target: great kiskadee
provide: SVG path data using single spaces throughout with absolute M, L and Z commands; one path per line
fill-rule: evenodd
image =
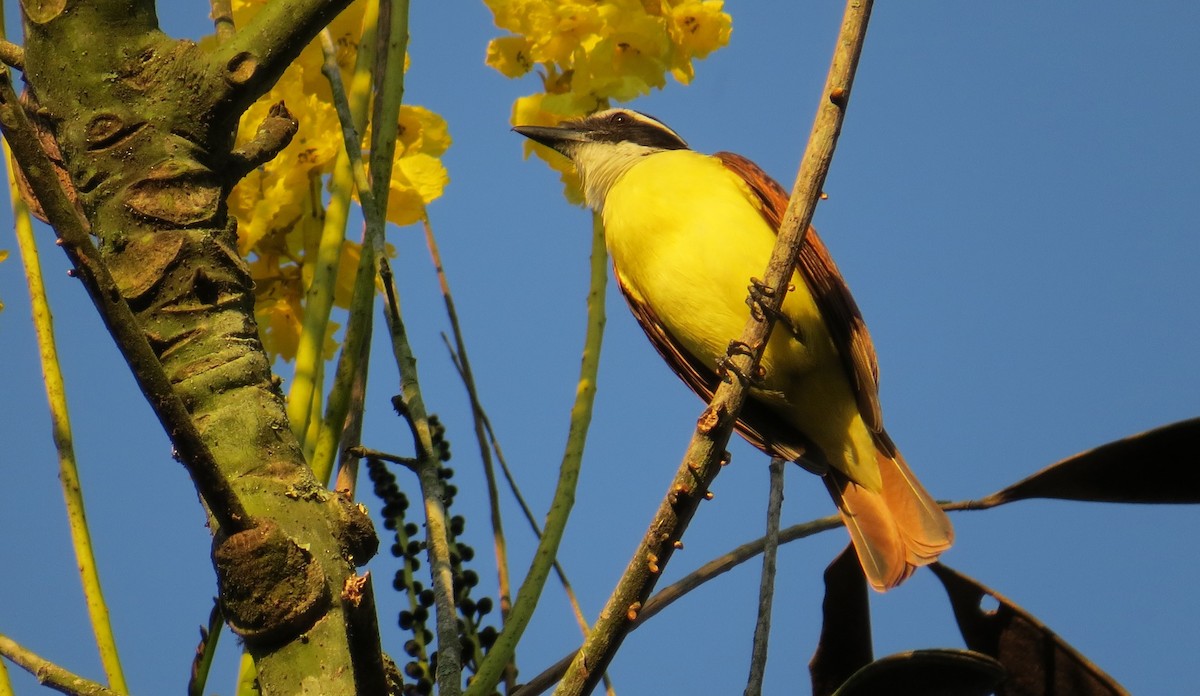
M 587 205 L 601 215 L 617 284 L 642 328 L 670 367 L 703 399 L 710 399 L 719 381 L 718 365 L 731 341 L 741 335 L 748 317 L 747 286 L 765 269 L 789 195 L 756 165 L 741 156 L 723 152 L 709 156 L 692 151 L 677 133 L 651 116 L 627 109 L 611 109 L 554 127 L 518 126 L 513 130 L 570 158 L 580 174 Z M 868 581 L 879 592 L 899 584 L 918 566 L 932 562 L 952 544 L 953 530 L 945 514 L 914 476 L 882 427 L 874 348 L 858 308 L 822 242 L 810 228 L 786 299 L 762 358 L 763 377 L 755 382 L 736 426 L 741 435 L 763 452 L 799 463 L 822 476 L 847 527 Z

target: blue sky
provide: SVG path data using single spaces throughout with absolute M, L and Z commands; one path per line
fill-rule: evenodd
M 841 141 L 815 221 L 871 326 L 880 358 L 883 408 L 889 430 L 927 487 L 940 499 L 980 497 L 1072 453 L 1200 412 L 1197 202 L 1200 198 L 1199 6 L 1192 2 L 963 3 L 930 1 L 877 5 Z M 456 142 L 445 157 L 453 183 L 430 211 L 463 323 L 481 393 L 506 453 L 536 510 L 544 512 L 560 459 L 582 342 L 589 215 L 563 202 L 556 176 L 538 161 L 522 161 L 520 137 L 508 131 L 510 103 L 538 86 L 504 78 L 482 64 L 485 42 L 498 33 L 482 3 L 414 3 L 406 98 L 445 115 Z M 131 686 L 139 694 L 179 692 L 215 589 L 203 516 L 190 483 L 87 301 L 43 228 L 44 254 L 97 552 Z M 1190 585 L 1200 569 L 1191 536 L 1200 520 L 1197 507 L 1128 506 L 1038 501 L 954 517 L 959 542 L 944 560 L 1025 606 L 1134 693 L 1184 693 L 1200 638 L 1200 606 Z M 23 283 L 6 207 L 0 214 L 0 247 L 14 252 L 0 267 L 0 443 L 5 485 L 0 491 L 0 631 L 87 677 L 101 679 L 71 554 Z M 610 287 L 609 318 L 593 426 L 576 505 L 561 557 L 590 616 L 596 615 L 666 488 L 702 406 L 665 368 Z M 675 85 L 632 104 L 670 124 L 700 151 L 731 150 L 749 156 L 790 187 L 817 102 L 841 11 L 831 3 L 728 3 L 735 24 L 731 44 L 698 65 L 692 86 Z M 611 670 L 620 693 L 735 693 L 744 688 L 759 570 L 753 561 L 692 594 L 629 638 Z M 440 342 L 447 325 L 420 231 L 390 231 L 406 316 L 429 406 L 448 424 L 459 490 L 455 511 L 466 516 L 484 583 L 492 579 L 481 483 L 464 395 Z M 840 530 L 782 548 L 766 693 L 804 693 L 820 621 L 821 571 L 847 541 Z M 766 497 L 766 459 L 740 442 L 664 576 L 665 583 L 762 532 Z M 917 648 L 962 645 L 939 585 L 924 571 L 898 590 L 873 599 L 877 655 Z M 560 590 L 550 586 L 519 655 L 523 676 L 531 677 L 578 642 Z M 389 412 L 395 370 L 379 359 L 371 385 L 366 444 L 403 451 L 406 429 Z M 833 510 L 818 480 L 793 467 L 786 478 L 785 525 Z M 191 2 L 162 11 L 166 31 L 195 37 L 207 29 L 207 3 Z M 514 572 L 523 573 L 533 543 L 506 497 Z M 228 633 L 210 692 L 231 693 L 234 652 Z M 392 593 L 382 590 L 386 647 L 402 656 Z M 371 565 L 384 588 L 397 564 L 386 552 Z M 40 692 L 32 679 L 12 668 L 18 694 Z M 1154 462 L 1130 462 L 1154 477 Z

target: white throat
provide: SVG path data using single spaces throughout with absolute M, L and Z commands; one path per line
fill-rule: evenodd
M 582 179 L 585 199 L 588 206 L 597 212 L 601 212 L 606 197 L 614 184 L 630 169 L 644 158 L 662 150 L 625 141 L 618 143 L 580 143 L 570 154 Z

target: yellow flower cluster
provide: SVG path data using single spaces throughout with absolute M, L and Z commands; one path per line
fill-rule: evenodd
M 628 101 L 664 86 L 667 72 L 684 85 L 694 77 L 693 59 L 700 59 L 729 42 L 732 21 L 720 0 L 484 0 L 493 13 L 497 26 L 513 34 L 491 40 L 485 61 L 507 77 L 517 78 L 539 68 L 544 91 L 517 99 L 513 111 L 513 124 L 548 125 L 606 108 L 611 100 Z M 579 200 L 568 165 L 560 158 L 548 158 L 544 146 L 526 144 L 563 173 L 570 197 Z
M 324 188 L 343 144 L 341 125 L 332 103 L 329 85 L 321 70 L 323 56 L 318 42 L 312 42 L 272 89 L 243 115 L 239 129 L 238 144 L 252 138 L 272 105 L 282 101 L 300 124 L 292 143 L 271 161 L 251 173 L 236 186 L 228 200 L 231 213 L 238 219 L 239 251 L 248 259 L 256 286 L 256 313 L 265 347 L 272 354 L 290 361 L 295 355 L 303 320 L 303 301 L 313 276 L 312 268 L 325 218 Z M 401 107 L 387 218 L 396 225 L 408 225 L 423 219 L 426 205 L 441 195 L 449 179 L 440 158 L 451 142 L 446 122 L 439 115 L 419 106 Z M 364 0 L 356 0 L 330 26 L 344 80 L 349 80 L 362 30 Z M 347 307 L 359 255 L 359 243 L 347 240 L 343 244 L 333 299 L 336 306 Z M 234 22 L 242 26 L 267 0 L 233 0 Z M 331 321 L 325 346 L 330 355 L 335 346 L 331 337 L 336 327 Z

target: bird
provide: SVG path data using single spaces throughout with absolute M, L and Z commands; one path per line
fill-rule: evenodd
M 748 281 L 765 269 L 789 198 L 782 187 L 749 159 L 726 151 L 708 155 L 692 150 L 680 135 L 655 117 L 627 108 L 612 108 L 553 126 L 517 125 L 512 130 L 567 157 L 578 171 L 586 205 L 600 215 L 617 285 L 639 325 L 671 369 L 701 398 L 709 401 L 722 377 L 720 366 L 732 339 L 740 336 L 751 310 L 747 298 Z M 878 369 L 874 348 L 860 311 L 822 241 L 810 227 L 786 295 L 735 428 L 750 443 L 766 454 L 795 462 L 821 476 L 848 531 L 869 585 L 880 593 L 900 584 L 918 567 L 934 562 L 953 543 L 953 529 L 944 511 L 919 482 L 884 429 L 878 395 Z

